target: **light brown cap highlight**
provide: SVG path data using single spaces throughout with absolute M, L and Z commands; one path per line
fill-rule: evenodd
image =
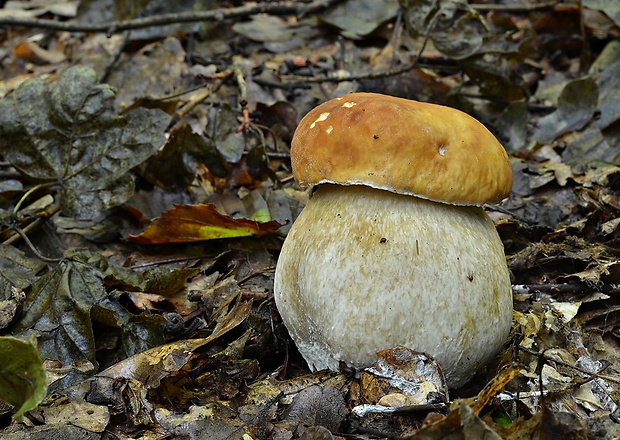
M 345 185 L 362 185 L 455 205 L 478 205 L 498 202 L 509 195 L 512 185 L 512 170 L 507 154 L 497 139 L 476 119 L 456 109 L 373 93 L 353 93 L 324 103 L 313 109 L 301 120 L 292 140 L 291 159 L 295 178 L 302 186 L 330 183 Z

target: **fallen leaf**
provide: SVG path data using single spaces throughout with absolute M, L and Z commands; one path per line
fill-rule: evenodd
M 397 1 L 391 0 L 380 2 L 364 0 L 354 0 L 342 3 L 330 9 L 320 17 L 322 20 L 331 25 L 340 28 L 343 36 L 354 39 L 358 39 L 372 32 L 385 22 L 397 15 L 399 10 Z
M 0 151 L 6 160 L 23 173 L 33 179 L 59 184 L 61 188 L 61 209 L 65 215 L 85 219 L 96 217 L 110 208 L 118 206 L 127 201 L 134 191 L 134 183 L 129 171 L 150 157 L 165 141 L 163 132 L 171 118 L 161 110 L 139 108 L 118 117 L 111 108 L 116 93 L 108 84 L 98 84 L 96 71 L 84 66 L 75 66 L 66 70 L 50 88 L 42 78 L 33 78 L 25 81 L 11 94 L 0 102 Z
M 154 416 L 158 423 L 169 433 L 176 437 L 183 438 L 182 437 L 212 439 L 217 440 L 221 439 L 242 440 L 246 438 L 251 438 L 244 428 L 244 423 L 235 418 L 236 414 L 234 410 L 220 402 L 213 402 L 203 406 L 192 405 L 187 413 L 179 414 L 164 408 L 157 408 L 154 412 Z
M 599 10 L 603 12 L 610 18 L 614 21 L 617 26 L 620 26 L 620 6 L 617 2 L 602 0 L 583 0 L 583 8 L 589 8 Z
M 105 406 L 94 404 L 80 399 L 76 399 L 57 406 L 44 408 L 43 411 L 46 425 L 53 426 L 61 426 L 69 424 L 82 428 L 87 431 L 100 433 L 104 432 L 110 420 L 110 410 Z
M 247 219 L 235 219 L 218 213 L 214 205 L 210 204 L 202 204 L 198 205 L 177 205 L 173 208 L 162 213 L 161 217 L 157 219 L 140 234 L 128 237 L 128 241 L 144 244 L 184 243 L 214 239 L 264 235 L 275 233 L 281 225 L 277 221 L 259 222 Z
M 551 142 L 559 136 L 566 133 L 577 130 L 581 130 L 592 118 L 597 108 L 599 96 L 599 90 L 595 81 L 591 78 L 575 79 L 568 83 L 562 91 L 558 99 L 558 105 L 556 111 L 544 117 L 538 122 L 538 126 L 532 137 L 543 144 Z
M 37 352 L 36 337 L 31 337 L 28 341 L 11 337 L 0 337 L 0 398 L 16 408 L 15 418 L 19 420 L 24 413 L 33 409 L 46 397 L 47 388 L 46 377 L 42 362 Z

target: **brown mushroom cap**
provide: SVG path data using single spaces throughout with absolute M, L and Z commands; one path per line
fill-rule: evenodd
M 364 185 L 393 192 L 456 205 L 476 205 L 499 202 L 509 194 L 512 186 L 512 170 L 507 154 L 497 139 L 476 119 L 456 109 L 373 93 L 354 93 L 325 102 L 313 109 L 301 121 L 292 140 L 291 159 L 295 177 L 302 186 L 330 183 L 345 185 Z

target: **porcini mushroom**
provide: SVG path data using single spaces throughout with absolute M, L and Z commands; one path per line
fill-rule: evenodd
M 302 119 L 292 140 L 291 157 L 294 176 L 301 186 L 319 185 L 288 233 L 277 263 L 274 291 L 277 308 L 297 348 L 312 369 L 362 368 L 374 363 L 378 351 L 400 345 L 434 356 L 439 362 L 450 386 L 461 385 L 498 352 L 510 332 L 512 312 L 512 292 L 503 246 L 494 225 L 480 205 L 499 202 L 509 194 L 512 184 L 511 166 L 504 148 L 480 122 L 464 113 L 451 108 L 372 93 L 355 93 L 320 104 Z

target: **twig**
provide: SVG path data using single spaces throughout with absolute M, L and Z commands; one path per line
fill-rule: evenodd
M 547 1 L 549 2 L 531 4 L 509 5 L 481 4 L 474 4 L 470 5 L 471 8 L 480 12 L 494 11 L 497 12 L 529 12 L 548 9 L 558 6 L 562 3 L 560 0 Z
M 110 61 L 106 66 L 99 80 L 100 83 L 106 82 L 114 67 L 120 58 L 123 51 L 129 42 L 130 40 L 130 31 L 125 31 L 123 35 L 123 39 L 121 43 L 115 49 Z
M 203 102 L 210 96 L 220 88 L 224 81 L 220 79 L 218 79 L 211 85 L 207 87 L 200 93 L 193 97 L 191 101 L 184 105 L 178 110 L 175 113 L 175 118 L 180 118 L 184 117 L 188 113 L 197 106 Z
M 560 293 L 577 294 L 582 293 L 585 291 L 590 291 L 594 290 L 606 294 L 615 294 L 620 293 L 620 285 L 616 284 L 603 284 L 595 289 L 582 283 L 563 283 L 561 284 L 520 284 L 512 286 L 514 289 L 523 291 L 526 290 L 530 292 L 535 291 L 551 293 Z
M 312 84 L 325 83 L 335 83 L 349 81 L 357 81 L 369 79 L 379 79 L 402 74 L 420 66 L 415 61 L 413 62 L 395 69 L 381 72 L 374 72 L 356 75 L 345 76 L 339 77 L 335 76 L 331 77 L 311 77 L 301 80 L 297 80 L 281 82 L 270 81 L 258 78 L 254 78 L 253 81 L 260 85 L 285 89 L 300 88 L 307 87 Z
M 48 19 L 35 19 L 19 17 L 8 17 L 0 18 L 0 26 L 23 26 L 31 28 L 37 28 L 73 32 L 102 32 L 110 35 L 128 30 L 139 29 L 176 23 L 185 23 L 211 21 L 221 21 L 226 19 L 244 17 L 264 13 L 275 15 L 289 15 L 293 14 L 302 17 L 311 13 L 317 13 L 343 0 L 316 0 L 308 4 L 301 4 L 295 1 L 287 1 L 272 3 L 265 2 L 255 5 L 242 6 L 229 8 L 221 8 L 205 11 L 172 13 L 120 21 L 97 23 L 62 22 Z
M 15 227 L 11 229 L 13 229 L 22 239 L 27 245 L 30 249 L 33 254 L 39 259 L 46 263 L 50 263 L 54 264 L 58 263 L 63 260 L 59 258 L 50 258 L 43 255 L 38 250 L 30 240 L 23 230 L 19 227 Z
M 60 210 L 60 204 L 56 203 L 43 211 L 37 213 L 38 217 L 33 221 L 22 228 L 20 226 L 20 230 L 25 234 L 41 226 L 45 221 L 56 213 Z M 21 237 L 19 233 L 13 228 L 13 234 L 8 238 L 1 244 L 7 245 L 11 245 L 18 241 Z
M 279 82 L 267 80 L 255 77 L 253 81 L 260 85 L 270 87 L 278 88 L 282 89 L 307 88 L 312 84 L 323 83 L 336 83 L 348 81 L 357 81 L 373 79 L 380 79 L 388 77 L 400 75 L 416 68 L 433 67 L 438 67 L 434 65 L 418 62 L 418 57 L 416 56 L 415 61 L 397 68 L 385 71 L 376 72 L 372 72 L 361 74 L 345 76 L 317 77 L 310 77 L 302 79 L 298 77 L 294 80 L 289 80 L 283 76 L 284 82 Z M 460 69 L 460 66 L 440 66 L 440 68 L 445 69 L 449 68 L 454 69 Z

